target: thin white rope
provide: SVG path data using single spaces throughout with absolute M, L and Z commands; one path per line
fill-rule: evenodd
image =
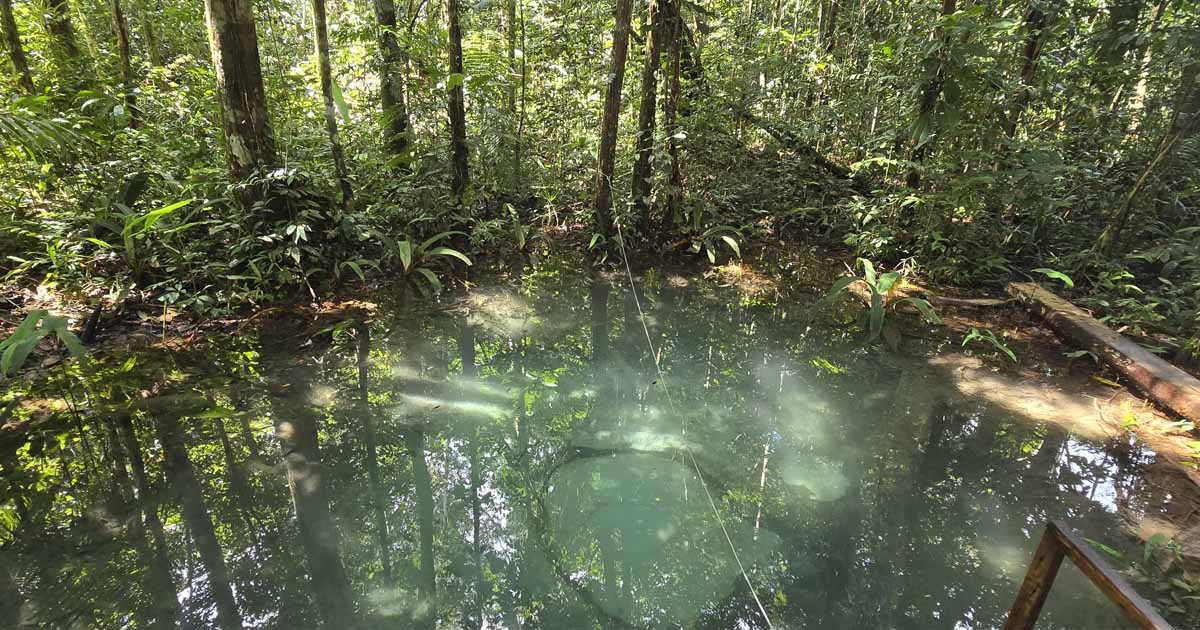
M 714 514 L 745 582 L 749 588 L 755 602 L 769 629 L 773 629 L 773 625 L 741 560 L 724 521 L 719 511 L 696 459 L 687 442 L 686 433 L 687 417 L 680 416 L 677 411 L 660 364 L 660 357 L 654 346 L 638 294 L 624 245 L 624 238 L 619 221 L 615 225 L 618 235 L 618 242 L 639 317 L 654 363 L 659 381 L 666 396 L 672 413 L 682 419 L 682 446 L 690 459 Z

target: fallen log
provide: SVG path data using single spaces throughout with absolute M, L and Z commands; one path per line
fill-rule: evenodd
M 1164 408 L 1194 423 L 1200 423 L 1200 382 L 1194 377 L 1150 352 L 1134 342 L 1110 329 L 1081 309 L 1051 292 L 1033 283 L 1010 283 L 1007 288 L 1009 293 L 1024 303 L 1067 339 L 1090 351 L 1118 370 L 1139 389 Z

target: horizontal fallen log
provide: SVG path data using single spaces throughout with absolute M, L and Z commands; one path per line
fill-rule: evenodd
M 1023 302 L 1065 338 L 1094 354 L 1115 368 L 1155 402 L 1164 408 L 1194 423 L 1200 423 L 1200 381 L 1109 328 L 1075 305 L 1034 283 L 1012 283 L 1008 285 L 1009 293 Z

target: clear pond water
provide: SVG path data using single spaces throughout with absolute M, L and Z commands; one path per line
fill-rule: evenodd
M 1060 519 L 1090 539 L 1128 552 L 1127 520 L 1156 512 L 1169 491 L 1154 481 L 1154 456 L 1137 448 L 1111 449 L 954 387 L 955 370 L 863 345 L 858 333 L 809 318 L 810 302 L 749 295 L 699 279 L 648 273 L 641 292 L 646 331 L 627 282 L 547 266 L 520 279 L 498 278 L 437 309 L 379 306 L 366 326 L 328 322 L 318 334 L 295 334 L 285 325 L 194 342 L 188 349 L 112 353 L 73 373 L 53 369 L 35 385 L 13 385 L 5 398 L 22 401 L 13 417 L 29 424 L 0 441 L 0 627 L 93 628 L 704 628 L 999 628 L 1047 518 Z M 1126 628 L 1116 610 L 1068 565 L 1055 586 L 1039 628 Z M 646 335 L 661 356 L 659 374 Z

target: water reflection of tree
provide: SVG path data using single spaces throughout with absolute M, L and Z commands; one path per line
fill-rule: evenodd
M 1140 458 L 1115 459 L 1059 430 L 1032 426 L 971 401 L 946 399 L 913 367 L 820 334 L 804 334 L 791 307 L 762 299 L 742 304 L 704 288 L 675 289 L 650 277 L 639 293 L 679 412 L 672 413 L 657 378 L 633 297 L 623 284 L 581 281 L 576 274 L 539 270 L 523 276 L 528 291 L 502 296 L 532 313 L 532 324 L 513 332 L 455 313 L 378 315 L 355 336 L 321 337 L 304 351 L 311 373 L 286 372 L 231 345 L 170 369 L 193 375 L 184 388 L 233 413 L 130 415 L 111 424 L 83 415 L 96 465 L 89 463 L 75 423 L 20 461 L 50 481 L 13 483 L 23 526 L 40 533 L 4 546 L 13 582 L 0 573 L 0 598 L 20 584 L 20 596 L 44 612 L 73 595 L 72 624 L 139 627 L 200 618 L 226 598 L 226 613 L 270 627 L 386 622 L 406 628 L 415 614 L 420 627 L 598 627 L 620 623 L 642 627 L 665 622 L 663 584 L 687 579 L 696 566 L 727 568 L 723 539 L 668 554 L 647 568 L 639 520 L 557 533 L 559 572 L 536 533 L 549 478 L 565 485 L 564 463 L 624 462 L 628 488 L 612 495 L 615 514 L 630 510 L 641 487 L 657 490 L 643 473 L 650 460 L 683 474 L 681 421 L 726 522 L 746 533 L 734 541 L 750 560 L 751 578 L 778 626 L 937 628 L 998 625 L 1044 518 L 1057 515 L 1092 531 L 1116 531 L 1113 504 L 1136 513 L 1160 500 L 1163 491 L 1143 485 Z M 691 598 L 696 628 L 763 627 L 749 590 L 738 578 L 716 595 Z M 75 537 L 94 512 L 120 514 L 119 496 L 133 508 L 131 527 L 100 536 Z M 1068 587 L 1052 598 L 1046 620 L 1049 628 L 1072 624 L 1058 612 L 1088 610 L 1092 600 Z M 47 559 L 50 538 L 105 559 L 99 569 L 65 553 Z M 715 524 L 706 503 L 699 512 L 680 507 L 695 532 Z M 282 464 L 259 444 L 272 428 L 281 436 Z M 124 378 L 110 370 L 105 379 L 147 379 L 140 366 Z M 182 584 L 186 566 L 197 563 L 191 592 Z M 698 479 L 687 476 L 689 501 L 699 498 Z M 292 386 L 264 388 L 258 373 Z M 617 438 L 602 454 L 597 433 Z M 297 362 L 295 347 L 279 351 L 289 365 Z M 683 478 L 672 478 L 670 490 L 683 497 Z M 139 577 L 118 586 L 120 574 Z

